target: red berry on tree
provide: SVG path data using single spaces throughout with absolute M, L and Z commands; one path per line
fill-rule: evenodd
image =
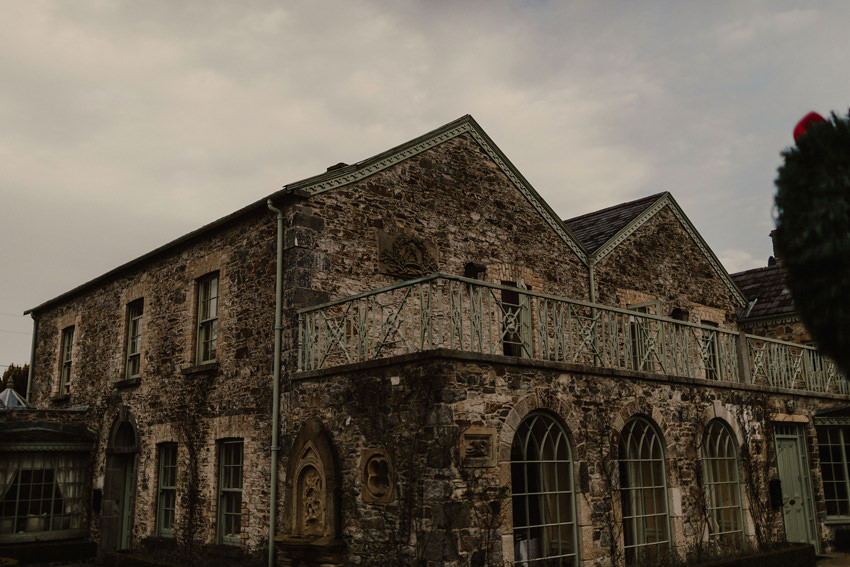
M 819 114 L 815 112 L 810 112 L 800 120 L 794 128 L 793 135 L 796 144 L 800 136 L 804 135 L 812 124 L 821 123 L 825 122 L 825 119 Z

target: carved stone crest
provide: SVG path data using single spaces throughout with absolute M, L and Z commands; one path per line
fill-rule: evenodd
M 381 273 L 407 278 L 417 277 L 433 273 L 438 271 L 438 252 L 436 246 L 432 243 L 420 238 L 407 235 L 393 235 L 379 231 L 378 237 L 379 269 Z
M 296 533 L 305 536 L 322 536 L 325 532 L 325 512 L 326 506 L 323 476 L 321 471 L 324 467 L 320 457 L 310 442 L 301 456 L 301 462 L 298 468 L 297 483 L 295 491 L 296 503 L 295 509 Z
M 300 534 L 305 535 L 324 535 L 324 500 L 322 479 L 320 473 L 312 466 L 307 466 L 302 470 L 298 488 L 298 493 L 302 506 L 301 514 L 298 519 L 300 523 Z
M 462 433 L 461 442 L 461 456 L 463 466 L 473 468 L 495 466 L 496 461 L 495 442 L 495 432 L 493 429 L 480 427 L 471 427 Z

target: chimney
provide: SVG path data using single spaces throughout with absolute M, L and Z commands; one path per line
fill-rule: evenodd
M 772 241 L 773 251 L 773 256 L 769 257 L 768 264 L 770 266 L 781 264 L 781 258 L 780 254 L 778 250 L 776 238 L 776 228 L 770 232 L 770 236 Z

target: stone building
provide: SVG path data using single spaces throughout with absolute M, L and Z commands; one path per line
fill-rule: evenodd
M 668 192 L 563 221 L 558 217 L 473 119 L 467 116 L 379 155 L 296 183 L 30 310 L 36 329 L 28 399 L 37 409 L 0 412 L 0 546 L 74 538 L 96 542 L 102 553 L 140 548 L 278 565 L 654 565 L 735 555 L 788 540 L 826 548 L 850 505 L 840 425 L 825 438 L 818 426 L 826 414 L 838 419 L 849 398 L 846 380 L 813 347 L 746 332 L 742 322 L 752 301 L 729 275 Z M 830 444 L 830 473 L 821 473 L 824 439 Z M 29 443 L 24 430 L 41 432 L 45 444 Z

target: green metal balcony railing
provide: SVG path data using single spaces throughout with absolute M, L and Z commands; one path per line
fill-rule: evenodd
M 831 361 L 820 356 L 814 348 L 697 324 L 668 319 L 651 314 L 577 301 L 514 287 L 496 285 L 462 277 L 435 274 L 299 311 L 298 371 L 308 371 L 442 348 L 493 355 L 506 355 L 608 368 L 740 383 L 758 383 L 778 387 L 848 394 L 847 382 Z

